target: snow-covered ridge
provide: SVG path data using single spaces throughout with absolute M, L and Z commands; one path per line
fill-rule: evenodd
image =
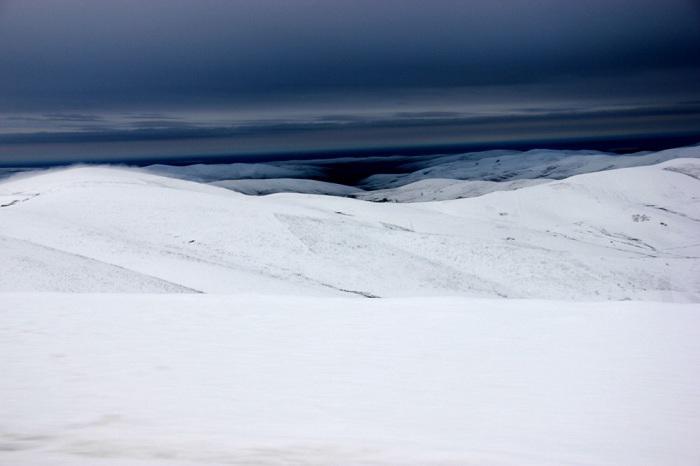
M 363 189 L 340 184 L 308 179 L 278 178 L 273 178 L 269 179 L 242 179 L 224 180 L 212 182 L 211 184 L 245 194 L 250 195 L 264 195 L 287 192 L 292 193 L 317 194 L 340 196 L 347 196 L 362 193 Z
M 698 234 L 700 222 L 700 182 L 695 175 L 700 167 L 698 159 L 679 159 L 657 165 L 593 173 L 512 191 L 501 191 L 470 199 L 414 204 L 385 204 L 338 197 L 291 194 L 257 197 L 246 196 L 215 186 L 153 175 L 137 170 L 97 167 L 57 170 L 0 182 L 0 243 L 0 291 L 246 292 L 255 290 L 267 293 L 364 296 L 413 296 L 454 294 L 467 296 L 593 300 L 610 299 L 643 299 L 675 301 L 700 301 L 700 279 Z
M 209 182 L 244 194 L 263 195 L 284 192 L 349 196 L 377 202 L 419 202 L 454 199 L 479 196 L 489 192 L 517 189 L 553 179 L 562 179 L 576 175 L 613 169 L 652 165 L 676 158 L 700 157 L 700 145 L 651 153 L 647 152 L 623 155 L 585 150 L 551 150 L 539 149 L 526 151 L 494 150 L 442 156 L 390 157 L 365 158 L 379 162 L 378 171 L 352 187 L 328 181 L 328 170 L 339 164 L 351 164 L 353 159 L 298 160 L 264 163 L 201 164 L 184 166 L 152 165 L 144 169 L 151 173 L 194 181 Z M 402 172 L 397 174 L 383 173 L 387 163 Z
M 366 189 L 382 189 L 395 188 L 426 179 L 442 178 L 462 180 L 504 181 L 535 179 L 562 179 L 581 174 L 621 168 L 652 165 L 677 158 L 700 158 L 700 145 L 666 150 L 658 152 L 621 155 L 592 151 L 575 151 L 538 149 L 523 152 L 498 150 L 437 157 L 414 163 L 416 170 L 407 174 L 376 174 L 364 180 L 361 186 Z
M 437 178 L 430 178 L 421 180 L 395 188 L 377 190 L 353 193 L 352 197 L 364 200 L 376 202 L 422 202 L 447 200 L 476 197 L 492 192 L 514 190 L 549 182 L 547 179 L 528 179 L 498 182 L 474 180 L 461 180 Z

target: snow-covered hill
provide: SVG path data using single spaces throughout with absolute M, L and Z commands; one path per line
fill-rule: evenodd
M 346 196 L 363 192 L 362 189 L 335 183 L 306 179 L 280 178 L 274 178 L 270 179 L 247 179 L 225 180 L 210 183 L 216 186 L 222 187 L 248 195 L 265 195 L 277 193 L 292 193 L 315 194 L 342 196 Z
M 441 178 L 463 180 L 497 181 L 539 179 L 562 179 L 576 175 L 613 169 L 652 165 L 677 158 L 700 158 L 700 145 L 666 150 L 658 152 L 621 155 L 592 151 L 577 151 L 537 149 L 523 152 L 517 151 L 498 150 L 443 156 L 418 161 L 409 165 L 416 170 L 406 174 L 377 174 L 369 177 L 361 183 L 361 187 L 368 190 L 395 188 L 426 179 Z
M 364 200 L 378 202 L 418 202 L 437 201 L 476 197 L 492 192 L 514 190 L 545 183 L 551 181 L 546 179 L 519 180 L 496 182 L 491 181 L 463 180 L 432 178 L 418 181 L 395 188 L 352 193 L 352 197 Z
M 613 169 L 652 165 L 677 158 L 700 158 L 700 145 L 649 153 L 645 152 L 623 155 L 586 150 L 553 150 L 539 149 L 526 151 L 496 150 L 437 156 L 338 158 L 282 161 L 262 163 L 200 164 L 183 166 L 151 165 L 143 169 L 150 173 L 193 181 L 208 182 L 247 194 L 260 195 L 283 192 L 353 196 L 366 200 L 380 202 L 422 202 L 432 200 L 445 200 L 479 196 L 489 192 L 515 189 L 540 183 L 544 180 L 561 179 L 577 175 Z M 362 163 L 375 170 L 374 174 L 357 182 L 351 182 L 352 186 L 336 183 L 337 174 L 356 166 Z
M 422 181 L 387 191 L 413 201 L 421 196 L 484 195 L 456 200 L 413 203 L 374 203 L 352 198 L 292 193 L 250 196 L 209 184 L 156 175 L 137 169 L 91 166 L 21 174 L 0 182 L 0 355 L 0 406 L 0 463 L 16 466 L 257 465 L 531 465 L 697 465 L 700 459 L 696 433 L 700 430 L 695 368 L 700 364 L 700 159 L 681 158 L 650 166 L 604 171 L 544 182 Z
M 251 197 L 210 185 L 158 176 L 135 170 L 100 167 L 84 167 L 46 172 L 0 182 L 0 256 L 0 291 L 24 291 L 249 292 L 324 295 L 391 296 L 456 295 L 513 298 L 700 300 L 700 227 L 700 181 L 696 176 L 700 160 L 680 159 L 653 166 L 606 171 L 511 191 L 496 192 L 472 199 L 414 204 L 372 203 L 347 198 L 294 194 Z

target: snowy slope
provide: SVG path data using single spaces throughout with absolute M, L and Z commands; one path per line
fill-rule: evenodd
M 81 295 L 4 294 L 0 302 L 0 354 L 14 356 L 0 359 L 0 464 L 16 466 L 65 466 L 326 465 L 464 466 L 657 465 L 692 466 L 700 464 L 700 415 L 696 374 L 700 363 L 700 309 L 695 304 L 643 303 L 579 303 L 451 298 L 366 300 L 347 298 L 309 298 L 196 295 Z
M 50 290 L 68 292 L 154 292 L 158 293 L 193 292 L 194 290 L 106 262 L 100 261 L 92 258 L 19 239 L 14 239 L 0 234 L 0 263 L 2 284 L 0 289 L 18 291 Z
M 461 180 L 436 178 L 437 179 L 425 179 L 395 188 L 377 190 L 355 193 L 352 197 L 368 201 L 381 202 L 418 202 L 437 201 L 476 197 L 492 192 L 499 191 L 514 190 L 549 182 L 547 179 L 520 180 L 506 181 L 501 182 Z
M 360 186 L 369 190 L 394 188 L 425 179 L 444 178 L 448 179 L 494 181 L 538 179 L 540 178 L 561 179 L 576 175 L 612 169 L 651 165 L 678 158 L 689 157 L 700 158 L 700 146 L 665 150 L 660 152 L 623 155 L 610 154 L 596 151 L 577 151 L 537 149 L 523 152 L 502 150 L 488 151 L 436 157 L 411 164 L 417 170 L 406 174 L 379 174 L 371 176 L 362 182 Z
M 371 203 L 347 198 L 293 194 L 251 197 L 210 185 L 163 177 L 127 169 L 87 167 L 53 171 L 0 182 L 0 240 L 9 245 L 2 254 L 12 260 L 0 264 L 0 291 L 154 291 L 249 292 L 322 295 L 403 296 L 450 295 L 577 299 L 647 299 L 671 301 L 700 300 L 699 234 L 700 181 L 693 174 L 700 164 L 697 159 L 680 159 L 659 165 L 602 172 L 512 191 L 496 192 L 472 199 L 414 204 Z M 79 263 L 79 276 L 61 273 Z
M 210 184 L 249 195 L 265 195 L 284 192 L 293 193 L 316 194 L 340 196 L 346 196 L 364 191 L 354 187 L 339 184 L 307 179 L 279 178 L 271 179 L 247 179 L 225 180 L 213 182 Z

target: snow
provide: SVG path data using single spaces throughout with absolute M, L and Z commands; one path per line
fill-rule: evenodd
M 227 167 L 180 167 L 176 178 L 129 167 L 85 166 L 16 174 L 0 181 L 0 355 L 0 464 L 17 466 L 372 465 L 419 466 L 700 465 L 700 405 L 696 374 L 700 361 L 700 161 L 694 148 L 615 159 L 620 168 L 608 170 L 611 156 L 597 153 L 571 153 L 566 160 L 547 152 L 513 154 L 504 151 L 463 156 L 418 161 L 415 173 L 387 183 L 400 186 L 357 196 L 391 196 L 396 202 L 377 203 L 348 197 L 293 193 L 249 196 L 215 184 L 261 194 L 263 188 L 329 192 L 342 189 L 319 181 L 282 179 L 269 167 L 233 167 L 231 172 L 278 179 L 216 182 Z M 442 169 L 461 176 L 504 176 L 503 181 L 433 179 Z M 560 180 L 544 179 L 542 169 L 554 178 L 589 171 Z M 530 157 L 531 169 L 519 166 L 521 156 Z
M 0 235 L 0 262 L 2 269 L 2 288 L 17 291 L 30 291 L 47 289 L 65 292 L 149 292 L 158 293 L 193 292 L 191 289 L 111 264 L 77 254 L 70 253 L 27 241 L 15 239 Z
M 153 165 L 143 168 L 149 173 L 200 182 L 206 182 L 251 195 L 263 195 L 282 192 L 289 192 L 357 197 L 366 200 L 380 202 L 420 202 L 455 199 L 478 196 L 495 191 L 512 190 L 546 182 L 542 180 L 563 179 L 577 175 L 614 169 L 653 165 L 678 158 L 700 158 L 700 146 L 690 146 L 654 152 L 644 152 L 622 155 L 597 151 L 536 149 L 526 151 L 506 150 L 493 150 L 447 155 L 405 157 L 395 156 L 360 158 L 338 158 L 282 161 L 263 163 L 199 164 L 183 166 Z M 396 170 L 401 173 L 377 173 L 357 182 L 357 186 L 348 186 L 329 182 L 329 172 L 341 170 L 341 165 L 361 162 L 377 164 L 377 170 Z
M 365 179 L 360 186 L 368 190 L 385 189 L 394 188 L 426 179 L 445 178 L 450 179 L 492 181 L 547 179 L 562 179 L 581 174 L 614 169 L 652 165 L 678 158 L 700 158 L 700 145 L 690 147 L 670 149 L 658 152 L 621 155 L 592 151 L 551 150 L 539 149 L 522 152 L 502 150 L 443 156 L 417 162 L 413 165 L 418 170 L 405 174 L 376 174 Z
M 450 298 L 379 299 L 200 295 L 8 294 L 0 299 L 0 353 L 7 356 L 0 363 L 0 463 L 14 466 L 221 465 L 538 465 L 696 465 L 700 463 L 700 415 L 696 374 L 700 363 L 700 309 L 697 304 L 622 302 L 588 303 Z
M 497 191 L 514 190 L 545 183 L 550 181 L 545 179 L 521 180 L 498 182 L 474 180 L 467 181 L 450 179 L 437 178 L 435 179 L 426 179 L 418 181 L 392 189 L 382 189 L 357 193 L 353 197 L 364 200 L 378 202 L 423 202 L 448 200 L 481 196 L 488 193 Z
M 11 265 L 0 267 L 0 291 L 40 291 L 127 292 L 176 291 L 230 293 L 263 290 L 269 294 L 378 296 L 382 297 L 451 295 L 545 299 L 699 301 L 700 293 L 698 226 L 700 219 L 700 181 L 692 174 L 700 165 L 698 159 L 677 159 L 663 164 L 593 173 L 512 191 L 495 192 L 469 199 L 411 204 L 372 203 L 354 199 L 298 194 L 276 194 L 262 197 L 246 196 L 217 186 L 158 176 L 127 168 L 81 167 L 20 176 L 0 182 L 0 240 L 11 245 L 0 254 Z
M 345 185 L 314 180 L 306 179 L 278 178 L 272 179 L 252 179 L 224 180 L 213 182 L 210 184 L 249 195 L 265 195 L 284 192 L 293 193 L 318 194 L 340 196 L 347 196 L 353 194 L 363 192 L 361 189 Z

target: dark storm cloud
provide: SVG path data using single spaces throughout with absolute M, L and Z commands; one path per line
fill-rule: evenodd
M 137 105 L 179 98 L 185 104 L 225 98 L 252 99 L 251 94 L 327 91 L 358 91 L 389 87 L 436 87 L 487 85 L 547 81 L 554 75 L 611 74 L 643 70 L 697 66 L 700 62 L 700 17 L 694 0 L 588 0 L 584 2 L 553 0 L 466 1 L 358 0 L 312 1 L 265 0 L 259 1 L 111 0 L 7 0 L 0 15 L 0 55 L 4 67 L 0 78 L 6 107 Z
M 301 133 L 321 133 L 325 131 L 352 130 L 354 135 L 369 130 L 421 130 L 429 132 L 436 127 L 458 127 L 465 131 L 511 126 L 516 125 L 533 127 L 551 125 L 562 127 L 574 124 L 588 124 L 603 121 L 651 121 L 660 122 L 665 118 L 685 120 L 690 128 L 700 126 L 700 104 L 688 102 L 680 105 L 664 107 L 579 110 L 571 109 L 525 109 L 517 114 L 485 116 L 468 115 L 455 112 L 400 112 L 374 117 L 344 116 L 323 116 L 308 120 L 276 120 L 244 121 L 222 126 L 195 125 L 188 122 L 171 119 L 130 121 L 114 127 L 106 119 L 103 126 L 92 126 L 76 131 L 52 131 L 0 134 L 0 144 L 88 142 L 119 142 L 145 140 L 187 140 L 209 138 L 242 138 L 254 136 L 276 136 Z
M 414 124 L 426 127 L 476 125 L 479 118 L 501 118 L 505 125 L 516 124 L 525 108 L 537 109 L 539 121 L 585 114 L 586 108 L 628 105 L 637 108 L 673 107 L 676 102 L 697 100 L 700 96 L 700 9 L 696 0 L 476 0 L 468 1 L 446 0 L 148 0 L 0 0 L 0 113 L 5 115 L 4 141 L 65 139 L 75 142 L 105 140 L 230 137 L 250 134 L 350 130 Z M 232 125 L 191 119 L 192 112 L 222 110 L 253 123 Z M 286 114 L 279 123 L 261 122 L 277 111 Z M 109 127 L 114 112 L 123 115 L 118 125 Z M 374 110 L 384 115 L 375 122 L 365 114 Z M 484 116 L 496 104 L 498 114 Z

